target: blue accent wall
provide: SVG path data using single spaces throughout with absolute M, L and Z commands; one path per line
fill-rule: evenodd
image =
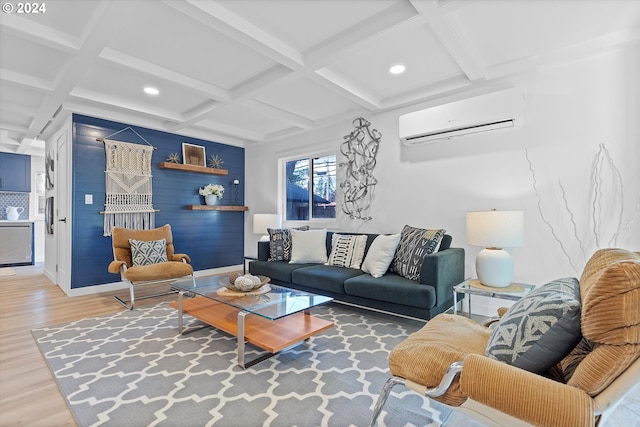
M 243 260 L 244 230 L 244 211 L 192 211 L 185 208 L 189 205 L 204 204 L 204 198 L 198 194 L 198 189 L 208 183 L 221 184 L 226 188 L 221 204 L 233 205 L 235 200 L 233 186 L 233 179 L 239 179 L 238 204 L 244 206 L 244 174 L 245 154 L 243 148 L 95 118 L 73 114 L 72 173 L 72 253 L 71 288 L 78 288 L 120 281 L 120 276 L 107 272 L 108 265 L 113 259 L 111 237 L 103 237 L 103 215 L 105 196 L 105 155 L 104 144 L 95 139 L 106 137 L 130 126 L 156 148 L 152 155 L 153 193 L 154 208 L 160 210 L 155 217 L 156 228 L 165 224 L 171 224 L 176 252 L 189 254 L 195 271 L 240 264 Z M 203 146 L 207 157 L 217 155 L 224 161 L 222 168 L 229 171 L 227 177 L 159 168 L 159 163 L 164 162 L 171 153 L 178 153 L 182 159 L 182 142 Z M 127 130 L 114 135 L 111 139 L 127 142 L 145 144 L 134 132 Z M 84 204 L 85 194 L 93 194 L 93 205 Z

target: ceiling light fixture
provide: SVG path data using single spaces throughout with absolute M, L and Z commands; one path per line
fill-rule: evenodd
M 406 69 L 407 68 L 403 65 L 401 64 L 398 64 L 394 65 L 389 68 L 389 72 L 392 74 L 402 74 Z
M 149 95 L 157 95 L 159 94 L 159 90 L 157 88 L 148 86 L 144 88 L 144 92 L 148 94 Z

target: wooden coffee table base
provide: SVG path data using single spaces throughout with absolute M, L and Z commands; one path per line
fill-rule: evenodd
M 182 314 L 187 314 L 203 322 L 238 338 L 238 365 L 245 369 L 279 352 L 302 342 L 317 334 L 334 326 L 333 322 L 311 316 L 308 309 L 273 321 L 204 297 L 182 298 L 181 294 L 179 302 L 170 302 L 170 306 L 179 310 L 179 333 L 183 333 L 182 322 Z M 245 343 L 249 343 L 270 353 L 249 362 L 245 362 L 244 357 Z

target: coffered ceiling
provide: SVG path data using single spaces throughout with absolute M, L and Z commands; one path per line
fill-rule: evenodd
M 640 45 L 640 0 L 147 0 L 46 0 L 43 13 L 1 13 L 0 19 L 0 151 L 40 154 L 44 141 L 64 118 L 74 112 L 236 145 L 267 142 L 330 124 L 347 116 L 366 115 L 489 88 L 512 76 L 535 72 L 536 68 L 573 60 L 629 44 Z M 401 75 L 389 74 L 389 67 L 401 63 L 407 68 Z M 142 92 L 149 85 L 161 92 L 153 97 Z

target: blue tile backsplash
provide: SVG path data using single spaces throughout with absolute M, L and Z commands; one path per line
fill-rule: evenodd
M 0 220 L 8 220 L 6 211 L 8 206 L 23 207 L 24 211 L 20 215 L 19 220 L 29 220 L 29 199 L 30 193 L 18 192 L 0 192 Z

